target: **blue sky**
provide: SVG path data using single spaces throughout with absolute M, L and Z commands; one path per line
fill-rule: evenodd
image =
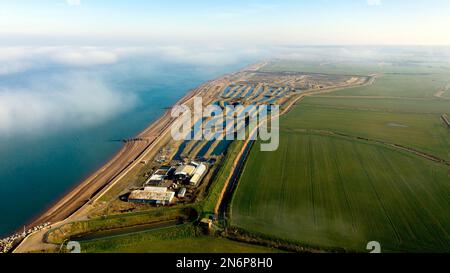
M 258 44 L 419 44 L 443 44 L 450 45 L 450 0 L 312 0 L 308 1 L 296 0 L 280 1 L 254 0 L 244 1 L 230 0 L 224 1 L 188 0 L 143 1 L 133 0 L 0 0 L 0 36 L 19 41 L 32 41 L 37 36 L 50 41 L 71 39 L 88 43 L 106 41 L 128 41 L 132 43 L 160 42 L 177 43 L 184 42 L 225 44 L 229 43 Z

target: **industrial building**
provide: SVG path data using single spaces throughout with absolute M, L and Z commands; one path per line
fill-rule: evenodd
M 186 193 L 186 188 L 181 188 L 178 193 L 177 196 L 179 198 L 184 198 Z
M 206 165 L 203 163 L 190 162 L 192 163 L 187 164 L 183 164 L 179 166 L 178 167 L 175 171 L 175 176 L 178 180 L 182 180 L 185 181 L 189 180 L 189 184 L 192 186 L 197 186 L 200 182 L 203 177 L 206 173 L 207 169 Z
M 198 166 L 191 163 L 189 164 L 184 165 L 184 164 L 179 166 L 175 171 L 175 177 L 179 180 L 185 180 L 191 177 L 194 173 L 196 169 L 196 167 Z
M 168 187 L 172 184 L 171 179 L 173 179 L 173 173 L 175 172 L 175 168 L 174 168 L 170 166 L 162 166 L 162 167 L 155 171 L 151 177 L 146 181 L 144 185 L 148 186 Z
M 191 162 L 187 164 L 180 164 L 172 166 L 164 166 L 155 171 L 146 181 L 144 184 L 144 189 L 136 190 L 131 192 L 128 198 L 128 202 L 160 205 L 169 205 L 174 201 L 175 193 L 179 199 L 185 198 L 189 186 L 193 187 L 197 187 L 203 178 L 207 171 L 207 164 L 202 163 Z M 188 187 L 184 186 L 181 185 L 189 185 Z
M 205 174 L 207 170 L 206 164 L 200 163 L 195 170 L 190 180 L 190 185 L 193 186 L 197 186 L 200 182 Z
M 138 190 L 132 191 L 128 199 L 129 203 L 130 202 L 161 205 L 169 205 L 173 200 L 175 196 L 175 192 L 170 191 L 166 188 L 160 187 L 145 187 L 144 190 Z

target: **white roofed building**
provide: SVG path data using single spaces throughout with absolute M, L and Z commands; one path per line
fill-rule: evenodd
M 200 163 L 195 170 L 190 180 L 190 185 L 195 186 L 197 186 L 200 182 L 205 174 L 206 174 L 207 168 L 205 164 L 201 163 Z
M 180 165 L 175 171 L 175 176 L 179 178 L 177 179 L 186 179 L 190 177 L 195 173 L 196 167 L 193 165 L 187 164 L 189 165 Z
M 167 188 L 155 187 L 147 187 L 143 190 L 138 190 L 132 191 L 128 199 L 129 202 L 142 203 L 161 205 L 169 205 L 173 200 L 175 196 L 175 192 L 167 190 Z

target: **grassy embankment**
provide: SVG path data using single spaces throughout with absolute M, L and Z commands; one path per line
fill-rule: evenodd
M 144 253 L 148 252 L 159 253 L 234 253 L 253 253 L 262 252 L 264 253 L 276 251 L 272 249 L 250 245 L 233 241 L 218 237 L 203 235 L 201 231 L 196 227 L 190 224 L 180 226 L 165 228 L 115 237 L 94 240 L 81 243 L 81 247 L 84 252 L 99 253 L 105 252 L 124 253 L 130 252 L 135 253 Z
M 50 243 L 59 244 L 71 238 L 114 229 L 118 230 L 133 227 L 138 227 L 142 225 L 162 223 L 176 220 L 181 221 L 194 221 L 197 217 L 197 212 L 193 209 L 189 207 L 172 209 L 162 208 L 145 212 L 131 213 L 127 213 L 119 215 L 113 215 L 82 221 L 71 222 L 50 230 L 46 233 L 45 238 L 46 242 Z

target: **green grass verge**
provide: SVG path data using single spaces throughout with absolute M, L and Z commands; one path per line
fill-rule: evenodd
M 213 213 L 227 178 L 231 171 L 232 166 L 235 159 L 237 155 L 241 149 L 244 143 L 243 141 L 233 141 L 228 148 L 227 153 L 220 168 L 217 173 L 213 180 L 210 188 L 205 199 L 202 203 L 203 213 L 207 214 L 211 214 Z
M 186 225 L 155 230 L 127 235 L 82 242 L 81 245 L 82 252 L 93 253 L 102 253 L 106 252 L 111 253 L 260 253 L 264 253 L 275 252 L 275 249 L 268 248 L 237 242 L 222 238 L 202 235 L 199 229 L 190 224 Z
M 45 240 L 49 243 L 60 244 L 71 237 L 107 230 L 124 228 L 129 227 L 165 221 L 176 219 L 181 217 L 194 220 L 196 213 L 192 208 L 187 207 L 185 208 L 176 208 L 172 209 L 164 208 L 155 209 L 150 211 L 134 213 L 129 213 L 96 218 L 91 220 L 71 222 L 63 225 L 60 227 L 49 230 L 45 236 Z

